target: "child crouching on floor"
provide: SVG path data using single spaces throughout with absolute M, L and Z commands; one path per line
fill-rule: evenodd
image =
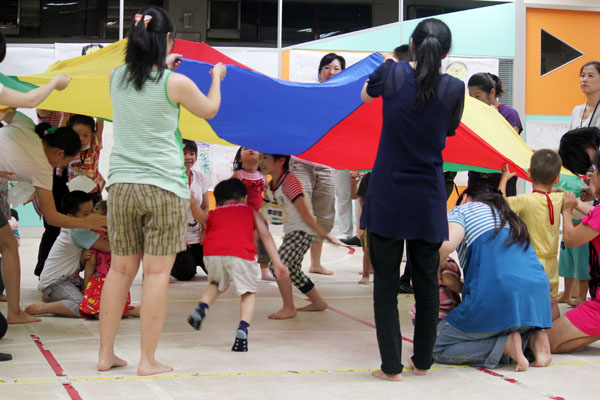
M 52 247 L 48 257 L 45 262 L 38 287 L 45 298 L 49 299 L 48 303 L 41 302 L 29 305 L 26 309 L 30 315 L 51 314 L 68 317 L 81 317 L 79 306 L 83 297 L 82 292 L 82 281 L 79 274 L 82 268 L 86 271 L 85 275 L 90 277 L 94 268 L 91 256 L 86 259 L 82 256 L 84 250 L 94 249 L 110 253 L 109 241 L 105 238 L 101 238 L 98 233 L 83 228 L 67 229 L 63 228 Z M 93 205 L 91 195 L 82 191 L 74 191 L 65 195 L 62 200 L 62 208 L 67 215 L 77 218 L 86 218 L 92 213 Z
M 246 187 L 240 180 L 234 178 L 219 182 L 213 191 L 218 208 L 209 212 L 206 222 L 204 245 L 204 260 L 208 273 L 209 286 L 204 292 L 198 305 L 188 318 L 188 322 L 194 329 L 199 330 L 210 305 L 223 293 L 228 289 L 230 281 L 233 280 L 237 294 L 241 296 L 240 309 L 240 320 L 232 350 L 240 352 L 248 351 L 248 331 L 254 310 L 256 296 L 259 268 L 255 261 L 254 231 L 257 231 L 273 264 L 275 274 L 278 280 L 283 279 L 289 276 L 287 267 L 281 262 L 276 246 L 263 218 L 247 204 L 248 193 Z
M 79 306 L 79 311 L 84 318 L 98 318 L 100 307 L 101 294 L 105 279 L 111 264 L 111 253 L 96 249 L 92 247 L 90 262 L 96 269 L 89 268 L 85 270 L 84 277 L 84 290 L 83 297 Z M 140 313 L 139 307 L 130 306 L 131 300 L 129 292 L 128 294 L 123 312 L 123 316 L 139 317 Z M 107 216 L 107 202 L 103 200 L 96 203 L 93 209 L 93 213 Z M 102 238 L 106 239 L 107 233 L 103 231 L 96 231 Z

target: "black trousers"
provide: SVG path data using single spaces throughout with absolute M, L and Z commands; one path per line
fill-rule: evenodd
M 381 370 L 388 374 L 394 374 L 401 373 L 403 368 L 401 361 L 402 341 L 397 304 L 397 293 L 399 281 L 399 267 L 402 260 L 404 241 L 400 239 L 385 237 L 369 231 L 369 249 L 374 272 L 374 312 L 378 345 L 382 362 Z M 416 305 L 416 315 L 414 335 L 414 355 L 412 359 L 416 368 L 427 370 L 433 362 L 432 353 L 436 338 L 439 307 L 439 289 L 437 275 L 439 264 L 439 249 L 442 242 L 432 243 L 418 240 L 407 240 L 408 260 L 411 266 L 411 273 Z
M 187 247 L 187 249 L 177 254 L 171 273 L 172 276 L 181 281 L 187 281 L 192 279 L 196 275 L 196 271 L 198 264 L 206 273 L 206 270 L 203 259 L 203 248 L 202 244 L 192 244 Z

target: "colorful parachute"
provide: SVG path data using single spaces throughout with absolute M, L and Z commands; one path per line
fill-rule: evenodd
M 185 110 L 181 112 L 180 129 L 185 138 L 211 143 L 240 145 L 270 153 L 293 154 L 310 161 L 326 164 L 338 169 L 364 170 L 372 167 L 375 159 L 381 127 L 381 99 L 376 99 L 368 104 L 363 104 L 360 98 L 361 87 L 367 78 L 383 61 L 383 57 L 376 52 L 322 84 L 288 82 L 268 77 L 236 62 L 205 44 L 177 40 L 174 52 L 183 54 L 184 58 L 177 72 L 187 75 L 206 93 L 211 81 L 209 70 L 218 61 L 229 65 L 227 76 L 222 86 L 222 105 L 217 117 L 208 121 L 195 117 Z M 444 152 L 445 170 L 460 170 L 497 171 L 507 162 L 520 178 L 527 179 L 526 173 L 532 151 L 495 109 L 467 96 L 462 120 L 456 136 L 449 138 Z M 112 112 L 109 94 L 108 75 L 111 70 L 124 62 L 125 41 L 120 41 L 91 54 L 55 63 L 45 73 L 15 78 L 2 77 L 2 84 L 24 91 L 47 82 L 57 73 L 67 73 L 74 79 L 66 91 L 54 93 L 39 107 L 49 109 L 89 115 L 111 120 Z

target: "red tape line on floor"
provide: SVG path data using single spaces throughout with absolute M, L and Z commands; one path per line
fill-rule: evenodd
M 50 366 L 53 371 L 57 376 L 62 377 L 66 376 L 62 368 L 56 359 L 53 355 L 50 350 L 45 347 L 38 336 L 31 334 L 30 336 Z M 72 400 L 82 400 L 82 399 L 77 390 L 69 383 L 63 383 L 62 385 L 71 399 Z

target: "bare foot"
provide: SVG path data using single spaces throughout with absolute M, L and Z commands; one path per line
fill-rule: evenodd
M 378 378 L 390 381 L 399 382 L 403 380 L 402 375 L 401 373 L 397 374 L 387 374 L 380 370 L 377 370 L 372 372 L 373 376 Z
M 275 281 L 276 279 L 271 273 L 269 269 L 267 268 L 261 268 L 261 279 L 267 281 Z
M 568 305 L 572 307 L 576 307 L 586 301 L 586 299 L 574 298 L 572 298 L 566 301 L 566 302 Z
M 416 368 L 413 363 L 412 358 L 409 358 L 408 361 L 409 366 L 412 368 L 414 374 L 417 375 L 427 375 L 428 371 L 429 370 L 424 370 Z
M 559 303 L 565 303 L 569 300 L 569 296 L 566 292 L 562 291 L 564 292 L 560 292 L 556 300 Z
M 145 376 L 158 374 L 173 371 L 173 368 L 169 366 L 160 363 L 155 360 L 151 361 L 152 362 L 146 361 L 140 361 L 140 363 L 137 371 L 139 376 Z
M 528 360 L 525 357 L 522 350 L 522 341 L 521 336 L 519 332 L 512 332 L 509 336 L 504 350 L 504 354 L 506 354 L 513 360 L 518 363 L 514 370 L 516 372 L 523 372 L 528 368 L 529 364 Z
M 531 334 L 529 341 L 528 346 L 533 352 L 535 356 L 535 362 L 531 365 L 534 367 L 544 367 L 549 366 L 552 360 L 551 349 L 547 333 L 543 330 L 538 330 Z
M 113 368 L 127 366 L 128 362 L 114 355 L 107 357 L 99 357 L 98 361 L 97 366 L 98 371 L 107 371 Z
M 19 310 L 19 311 L 16 315 L 11 313 L 10 310 L 7 314 L 7 320 L 8 324 L 21 324 L 28 323 L 39 322 L 42 320 L 41 319 L 31 316 L 30 313 Z M 28 306 L 26 309 L 29 308 Z
M 321 265 L 317 265 L 319 266 L 311 266 L 309 270 L 309 273 L 312 273 L 326 275 L 333 275 L 333 271 L 331 271 L 327 269 Z
M 1 294 L 0 295 L 0 302 L 7 302 L 7 298 L 5 294 L 3 293 Z
M 368 285 L 369 283 L 369 278 L 368 276 L 366 277 L 363 276 L 363 278 L 359 280 L 358 284 L 363 285 Z
M 278 320 L 287 319 L 295 317 L 297 312 L 295 308 L 282 308 L 282 309 L 268 316 L 269 319 L 274 319 Z
M 328 306 L 327 303 L 323 302 L 315 303 L 312 302 L 306 306 L 298 308 L 297 307 L 297 311 L 303 312 L 312 311 L 321 311 L 326 310 Z
M 140 308 L 141 307 L 137 306 L 123 314 L 123 317 L 135 317 L 139 318 L 140 316 Z

